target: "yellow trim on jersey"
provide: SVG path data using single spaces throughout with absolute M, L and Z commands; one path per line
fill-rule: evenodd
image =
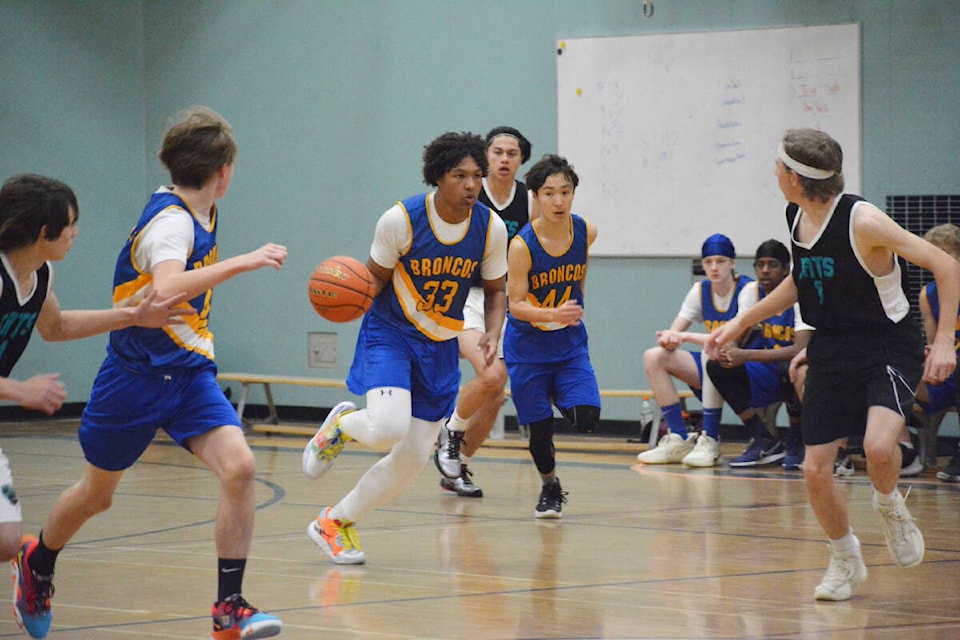
M 563 328 L 567 326 L 566 324 L 555 322 L 537 322 L 531 321 L 530 324 L 534 327 L 546 331 L 555 331 Z M 528 292 L 527 300 L 530 304 L 538 308 L 542 308 L 539 301 L 534 294 Z
M 153 276 L 149 273 L 141 273 L 135 280 L 124 283 L 115 287 L 113 293 L 113 302 L 115 307 L 125 307 L 136 306 L 149 294 L 152 289 Z
M 569 227 L 569 241 L 567 246 L 562 249 L 559 253 L 553 253 L 548 250 L 538 232 L 538 228 L 537 219 L 532 224 L 532 229 L 545 253 L 546 253 L 552 257 L 557 258 L 565 255 L 572 245 L 574 240 L 573 219 L 571 214 L 568 221 Z
M 422 333 L 434 341 L 443 341 L 456 338 L 463 329 L 463 321 L 448 317 L 431 309 L 424 309 L 424 299 L 414 285 L 402 262 L 398 262 L 393 272 L 392 283 L 400 306 L 408 321 Z
M 188 351 L 196 352 L 212 360 L 214 359 L 213 341 L 214 335 L 206 329 L 199 331 L 199 314 L 191 316 L 184 317 L 186 324 L 178 325 L 167 325 L 163 327 L 164 332 L 169 336 L 178 347 Z M 202 324 L 206 325 L 205 318 Z
M 176 209 L 188 214 L 202 227 L 204 226 L 197 218 L 195 213 L 189 207 L 187 202 L 187 210 L 178 205 L 169 205 L 158 211 L 142 229 L 135 236 L 130 238 L 131 245 L 130 250 L 130 262 L 133 269 L 140 274 L 145 272 L 136 261 L 136 254 L 138 249 L 138 245 L 143 236 L 144 232 L 152 225 L 160 214 L 170 209 Z M 211 215 L 211 220 L 210 229 L 207 229 L 208 232 L 212 230 L 215 217 Z M 191 255 L 193 251 L 193 244 L 187 251 L 187 256 Z
M 432 211 L 430 194 L 425 195 L 425 203 L 428 223 L 435 238 L 442 244 L 449 246 L 455 245 L 462 241 L 469 231 L 472 217 L 472 207 L 465 220 L 466 224 L 462 235 L 457 239 L 450 241 L 444 241 L 438 234 L 434 226 L 433 215 Z M 447 223 L 452 225 L 457 224 L 463 224 L 464 220 L 458 223 Z M 435 215 L 439 218 L 439 212 Z
M 396 204 L 400 207 L 406 217 L 407 227 L 407 236 L 408 240 L 400 255 L 405 256 L 411 249 L 413 242 L 413 236 L 412 223 L 409 212 L 400 200 Z
M 534 327 L 546 331 L 554 331 L 564 328 L 566 325 L 554 322 L 538 322 L 530 321 L 529 324 Z M 516 235 L 511 242 L 516 242 L 520 244 L 526 252 L 531 271 L 533 269 L 532 258 L 530 252 L 530 247 L 520 235 Z M 539 299 L 533 293 L 529 291 L 530 279 L 528 270 L 527 279 L 528 291 L 526 301 L 533 306 L 537 308 L 542 308 Z

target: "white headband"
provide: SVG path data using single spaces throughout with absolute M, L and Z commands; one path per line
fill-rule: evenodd
M 789 156 L 785 150 L 782 142 L 777 150 L 777 155 L 782 162 L 789 168 L 801 176 L 816 180 L 821 180 L 830 178 L 836 175 L 835 171 L 816 168 L 802 163 Z

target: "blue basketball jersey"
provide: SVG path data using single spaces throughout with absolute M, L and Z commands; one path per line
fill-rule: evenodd
M 208 327 L 212 288 L 188 301 L 198 314 L 184 317 L 184 324 L 174 324 L 158 329 L 133 327 L 111 332 L 109 344 L 111 350 L 140 371 L 170 368 L 198 368 L 212 365 L 214 357 L 213 336 Z M 153 273 L 145 272 L 134 260 L 135 247 L 147 225 L 161 212 L 171 207 L 177 207 L 190 213 L 194 224 L 194 243 L 185 265 L 186 270 L 197 269 L 217 262 L 216 228 L 217 219 L 215 208 L 212 213 L 209 227 L 203 226 L 186 202 L 174 193 L 161 191 L 153 194 L 120 253 L 115 267 L 113 300 L 116 307 L 137 305 L 149 292 L 153 281 Z
M 928 303 L 930 307 L 932 315 L 935 319 L 939 319 L 940 307 L 938 292 L 935 281 L 925 284 L 925 289 Z M 959 308 L 955 324 L 955 350 L 960 352 L 960 310 Z M 931 340 L 933 336 L 928 336 L 927 339 Z
M 571 215 L 571 244 L 563 254 L 555 255 L 548 253 L 539 240 L 533 224 L 525 225 L 515 237 L 514 242 L 520 242 L 529 252 L 531 267 L 527 277 L 528 287 L 527 302 L 539 308 L 554 308 L 572 299 L 583 305 L 583 284 L 586 274 L 588 255 L 587 224 L 580 216 Z M 534 323 L 517 320 L 508 311 L 503 350 L 505 359 L 512 362 L 541 363 L 557 362 L 588 353 L 587 329 L 582 321 L 577 327 L 555 323 Z
M 779 314 L 766 318 L 758 325 L 758 329 L 749 340 L 745 348 L 760 349 L 777 349 L 792 345 L 795 339 L 795 313 L 793 305 Z M 758 301 L 763 299 L 767 295 L 759 285 L 757 287 Z
M 391 282 L 374 300 L 370 313 L 385 321 L 394 323 L 409 335 L 424 336 L 435 341 L 455 339 L 463 329 L 463 309 L 473 279 L 480 270 L 489 236 L 491 213 L 487 207 L 479 203 L 474 204 L 463 236 L 454 243 L 447 243 L 439 239 L 433 229 L 430 217 L 428 194 L 419 194 L 398 203 L 406 213 L 411 230 L 411 245 L 395 265 Z
M 753 280 L 747 276 L 740 274 L 735 282 L 733 295 L 729 307 L 725 309 L 719 309 L 715 307 L 712 292 L 712 283 L 708 278 L 700 282 L 701 304 L 702 314 L 707 333 L 711 332 L 736 316 L 738 311 L 739 295 L 746 284 Z

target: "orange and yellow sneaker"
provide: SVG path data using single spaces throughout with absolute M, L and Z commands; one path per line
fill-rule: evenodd
M 279 634 L 282 629 L 282 621 L 275 616 L 261 612 L 250 604 L 238 593 L 212 605 L 213 629 L 210 640 L 250 640 L 273 637 Z
M 338 520 L 331 517 L 332 507 L 326 507 L 321 513 L 308 527 L 307 535 L 330 556 L 335 564 L 365 564 L 365 554 L 360 547 L 358 535 L 351 522 Z
M 13 611 L 17 624 L 32 638 L 45 638 L 48 634 L 52 620 L 52 616 L 50 600 L 54 593 L 53 576 L 40 576 L 29 568 L 28 559 L 40 543 L 36 537 L 28 535 L 22 537 L 20 550 L 11 563 L 13 578 Z
M 341 416 L 357 409 L 355 403 L 345 401 L 338 404 L 331 410 L 319 429 L 303 450 L 302 465 L 304 474 L 313 479 L 318 479 L 326 473 L 347 442 L 352 439 L 342 430 L 340 423 Z

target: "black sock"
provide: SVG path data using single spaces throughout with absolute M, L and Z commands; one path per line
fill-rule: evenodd
M 744 421 L 745 426 L 749 428 L 752 437 L 759 441 L 762 439 L 771 437 L 765 425 L 758 415 L 755 415 Z
M 224 601 L 231 596 L 240 594 L 245 566 L 246 562 L 246 558 L 238 559 L 230 559 L 218 558 L 218 602 Z
M 38 545 L 34 551 L 29 557 L 28 564 L 31 570 L 41 576 L 53 576 L 55 563 L 61 549 L 54 550 L 47 547 L 44 542 L 43 537 L 43 533 L 41 530 Z

